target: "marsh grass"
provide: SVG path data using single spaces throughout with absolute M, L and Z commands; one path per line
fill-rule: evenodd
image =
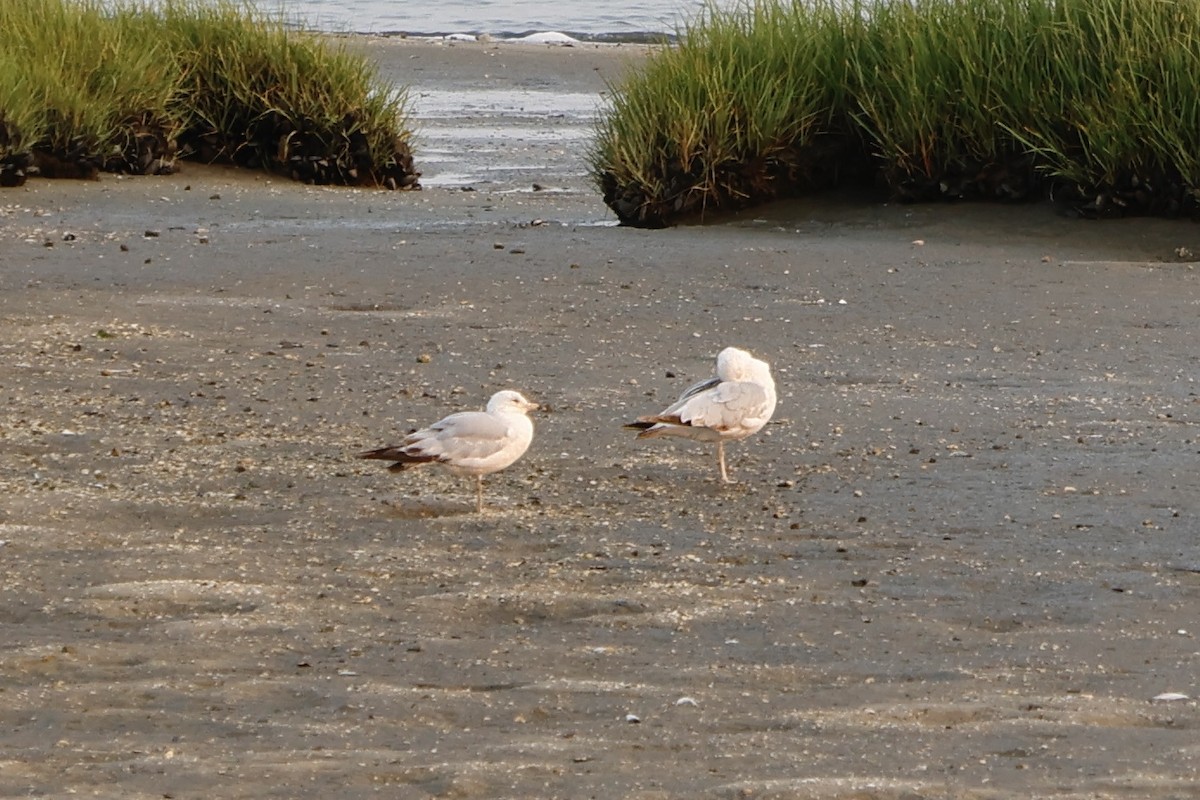
M 136 138 L 154 128 L 169 135 L 177 126 L 178 114 L 169 107 L 177 86 L 171 56 L 156 38 L 148 35 L 145 21 L 127 13 L 106 17 L 97 4 L 70 6 L 44 0 L 5 0 L 0 11 L 0 161 L 24 155 L 30 161 L 36 151 L 51 165 L 46 170 L 85 175 L 103 167 L 120 168 L 125 160 L 137 160 Z
M 290 30 L 282 21 L 229 3 L 204 4 L 189 0 L 167 2 L 161 13 L 171 43 L 186 65 L 181 74 L 186 145 L 204 160 L 229 160 L 248 166 L 263 166 L 307 180 L 315 173 L 326 179 L 317 182 L 360 183 L 373 169 L 394 170 L 410 136 L 407 92 L 381 81 L 363 56 L 349 52 L 342 43 Z
M 101 169 L 135 172 L 170 171 L 175 155 L 265 167 L 308 182 L 411 185 L 416 179 L 407 142 L 410 137 L 407 94 L 379 78 L 367 59 L 330 40 L 288 29 L 282 21 L 228 1 L 173 0 L 153 7 L 124 2 L 102 3 L 97 0 L 7 0 L 0 4 L 0 165 L 7 165 L 9 183 L 31 163 L 47 174 L 87 175 Z
M 811 191 L 848 179 L 882 182 L 897 198 L 913 200 L 974 197 L 1013 200 L 1055 193 L 1088 212 L 1194 213 L 1200 181 L 1200 3 L 1147 0 L 803 0 L 797 3 L 752 2 L 732 11 L 709 11 L 681 33 L 678 47 L 663 50 L 611 92 L 611 104 L 598 123 L 590 160 L 594 179 L 621 220 L 653 226 L 705 210 L 736 208 L 782 195 Z
M 1084 194 L 1095 196 L 1094 204 L 1142 207 L 1157 213 L 1193 212 L 1200 186 L 1200 3 L 1145 0 L 1098 0 L 1086 4 L 1081 1 L 1056 3 L 1050 26 L 1042 33 L 1042 47 L 1050 64 L 1054 90 L 1041 124 L 1012 125 L 1010 132 L 1040 158 L 1044 171 Z
M 713 11 L 680 34 L 677 46 L 659 52 L 635 78 L 610 89 L 611 107 L 598 123 L 595 147 L 590 156 L 592 170 L 608 201 L 628 206 L 623 216 L 651 226 L 663 216 L 769 196 L 795 181 L 825 182 L 830 146 L 836 150 L 843 140 L 847 61 L 845 36 L 833 5 L 821 2 L 812 6 L 763 4 L 747 8 L 744 14 L 725 14 Z M 653 205 L 666 207 L 662 215 L 641 200 L 654 197 Z

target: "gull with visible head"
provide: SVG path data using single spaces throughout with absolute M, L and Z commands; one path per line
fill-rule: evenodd
M 677 401 L 659 414 L 640 417 L 625 427 L 639 430 L 638 438 L 677 436 L 705 442 L 716 442 L 722 482 L 732 483 L 727 474 L 724 453 L 724 442 L 741 440 L 757 432 L 770 420 L 776 405 L 775 385 L 767 363 L 738 348 L 728 346 L 717 356 L 717 375 L 692 386 L 682 393 Z
M 485 410 L 454 413 L 431 425 L 408 435 L 399 444 L 361 453 L 359 458 L 387 460 L 395 462 L 388 467 L 389 471 L 398 472 L 430 463 L 440 464 L 456 475 L 476 477 L 477 512 L 483 512 L 483 476 L 500 471 L 517 461 L 528 449 L 533 437 L 533 425 L 527 414 L 540 407 L 515 391 L 506 390 L 495 393 L 490 399 Z

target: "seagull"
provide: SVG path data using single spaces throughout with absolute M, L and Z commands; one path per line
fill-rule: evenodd
M 769 364 L 738 348 L 726 347 L 717 357 L 716 376 L 695 384 L 682 393 L 676 402 L 659 414 L 640 417 L 623 427 L 639 430 L 638 438 L 677 436 L 705 442 L 716 442 L 721 478 L 724 483 L 734 483 L 727 475 L 724 452 L 725 442 L 744 439 L 759 431 L 770 420 L 776 405 L 776 391 Z
M 517 461 L 529 448 L 533 435 L 533 425 L 527 414 L 540 407 L 514 390 L 496 392 L 490 399 L 485 410 L 454 413 L 431 425 L 408 435 L 399 444 L 360 453 L 359 458 L 394 461 L 388 468 L 391 472 L 399 472 L 429 463 L 441 464 L 455 475 L 474 476 L 476 480 L 476 512 L 483 512 L 483 476 L 500 471 Z

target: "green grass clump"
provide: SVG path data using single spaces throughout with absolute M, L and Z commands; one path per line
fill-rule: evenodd
M 181 104 L 185 111 L 185 142 L 204 160 L 229 160 L 248 166 L 263 166 L 306 181 L 346 183 L 369 182 L 374 171 L 385 181 L 415 180 L 406 142 L 412 135 L 408 128 L 407 93 L 380 81 L 373 66 L 360 55 L 349 52 L 343 44 L 291 30 L 278 18 L 268 17 L 229 2 L 204 3 L 193 0 L 175 0 L 164 5 L 161 15 L 172 47 L 184 60 Z
M 725 12 L 713 10 L 682 33 L 679 46 L 662 50 L 614 91 L 610 107 L 599 123 L 590 161 L 595 181 L 623 222 L 653 226 L 705 210 L 732 208 L 864 177 L 884 183 L 895 197 L 913 200 L 972 197 L 1021 199 L 1053 192 L 1096 214 L 1116 208 L 1145 213 L 1195 212 L 1200 191 L 1200 3 L 1151 0 L 802 0 L 796 3 L 756 2 Z
M 19 183 L 28 167 L 33 163 L 32 155 L 33 147 L 47 135 L 47 122 L 40 108 L 28 101 L 35 91 L 24 64 L 15 54 L 0 52 L 0 185 L 10 186 Z
M 326 39 L 290 30 L 281 21 L 228 1 L 175 0 L 154 6 L 96 0 L 7 0 L 0 4 L 0 183 L 18 183 L 31 166 L 48 175 L 93 175 L 98 169 L 141 173 L 171 171 L 175 155 L 258 166 L 316 183 L 378 183 L 395 187 L 415 184 L 410 151 L 406 93 L 380 80 L 367 60 Z
M 687 212 L 774 193 L 796 180 L 826 181 L 830 155 L 843 147 L 841 110 L 847 103 L 847 42 L 835 3 L 818 0 L 810 4 L 754 6 L 741 15 L 714 12 L 680 36 L 678 46 L 660 51 L 635 78 L 612 88 L 611 110 L 598 121 L 597 144 L 591 155 L 592 169 L 610 205 L 616 202 L 621 218 L 651 225 L 677 212 Z M 795 62 L 807 64 L 806 70 L 794 69 Z
M 46 0 L 8 0 L 0 5 L 0 153 L 0 161 L 40 159 L 46 172 L 85 176 L 99 169 L 131 168 L 140 161 L 139 136 L 170 137 L 177 128 L 178 112 L 169 107 L 178 83 L 170 53 L 148 32 L 145 21 L 128 13 L 106 15 L 98 4 L 82 2 L 71 6 Z
M 1150 0 L 1096 0 L 1092 3 L 1060 1 L 1054 4 L 1052 23 L 1039 42 L 1053 71 L 1053 102 L 1042 108 L 1049 117 L 1040 124 L 1012 125 L 1012 135 L 1036 154 L 1045 172 L 1084 195 L 1091 195 L 1101 212 L 1106 205 L 1166 214 L 1194 213 L 1200 186 L 1200 93 L 1196 92 L 1200 68 L 1200 3 Z
M 898 195 L 916 198 L 940 194 L 957 197 L 979 190 L 980 178 L 1029 163 L 1020 157 L 1026 151 L 1005 132 L 1005 126 L 1039 117 L 1046 63 L 1032 43 L 1048 24 L 1048 3 L 1022 0 L 985 0 L 976 4 L 947 0 L 924 0 L 918 3 L 876 2 L 862 8 L 862 17 L 854 22 L 858 32 L 852 70 L 854 104 L 848 109 L 870 141 L 886 182 Z M 1029 173 L 1018 169 L 995 183 L 996 194 L 1014 196 L 1024 193 Z

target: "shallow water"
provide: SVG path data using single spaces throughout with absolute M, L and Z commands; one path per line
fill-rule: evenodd
M 398 0 L 252 0 L 255 6 L 271 12 L 280 11 L 290 19 L 301 20 L 304 26 L 320 30 L 372 33 L 403 32 L 413 35 L 468 33 L 505 37 L 545 31 L 565 32 L 584 39 L 636 40 L 647 34 L 674 34 L 683 23 L 702 12 L 706 4 L 700 0 L 673 0 L 669 2 L 653 2 L 649 0 L 619 0 L 603 3 L 582 2 L 534 3 L 517 0 L 454 0 L 433 4 Z M 733 7 L 735 0 L 719 0 L 718 7 Z
M 506 188 L 531 188 L 534 183 L 545 188 L 559 188 L 563 171 L 575 179 L 586 175 L 584 155 L 600 99 L 599 94 L 501 90 L 435 90 L 421 87 L 412 93 L 413 107 L 420 122 L 418 148 L 422 173 L 422 183 L 425 187 L 510 184 Z

